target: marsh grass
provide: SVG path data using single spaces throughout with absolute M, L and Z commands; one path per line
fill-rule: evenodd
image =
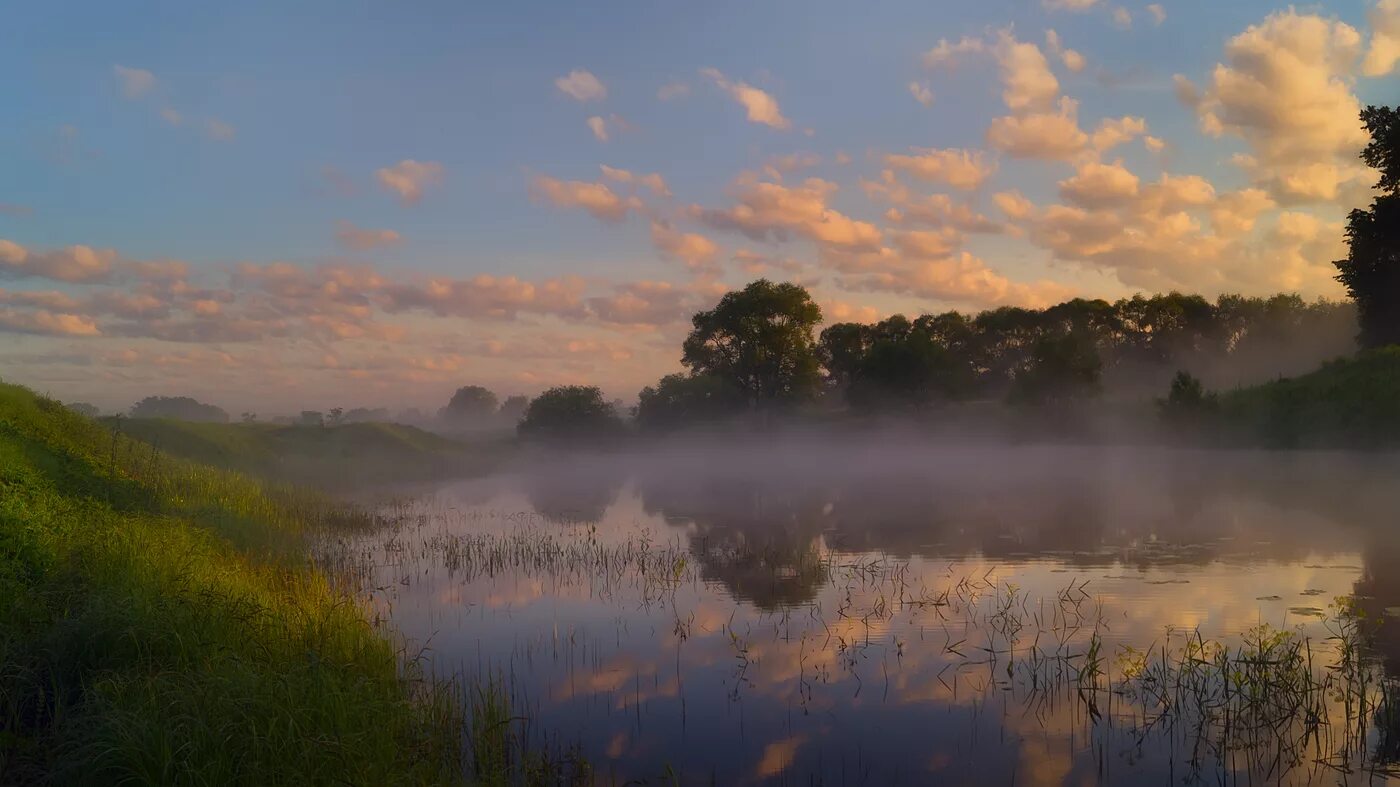
M 369 528 L 374 519 L 289 488 L 272 488 L 238 475 L 171 458 L 17 386 L 0 385 L 0 599 L 0 765 L 0 782 L 84 784 L 331 784 L 451 783 L 462 779 L 462 709 L 448 689 L 425 681 L 399 645 L 367 620 L 364 609 L 300 556 L 306 533 L 321 526 Z

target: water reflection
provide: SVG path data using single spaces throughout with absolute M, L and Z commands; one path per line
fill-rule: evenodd
M 1396 501 L 1384 463 L 1338 456 L 1223 454 L 1055 449 L 886 452 L 873 448 L 841 454 L 797 450 L 738 459 L 715 450 L 538 464 L 530 471 L 459 483 L 406 512 L 400 527 L 353 544 L 340 543 L 336 561 L 356 556 L 363 587 L 395 626 L 420 643 L 438 674 L 505 674 L 534 735 L 578 744 L 603 784 L 678 775 L 683 783 L 1099 783 L 1125 780 L 1335 782 L 1342 767 L 1380 781 L 1396 753 L 1385 713 L 1347 713 L 1332 696 L 1377 702 L 1384 684 L 1364 679 L 1366 663 L 1335 671 L 1336 629 L 1356 608 L 1371 622 L 1400 611 L 1400 583 L 1388 571 L 1400 549 L 1391 521 Z M 1400 627 L 1381 626 L 1367 644 L 1391 676 L 1400 665 Z M 1274 704 L 1250 704 L 1211 680 L 1273 664 L 1250 680 Z M 1219 675 L 1199 666 L 1215 656 L 1191 643 L 1211 638 L 1230 647 Z M 1177 687 L 1170 701 L 1151 693 L 1151 680 Z M 1135 658 L 1158 653 L 1163 674 Z

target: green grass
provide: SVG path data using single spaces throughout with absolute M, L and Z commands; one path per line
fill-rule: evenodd
M 1220 398 L 1218 418 L 1223 432 L 1240 439 L 1283 448 L 1392 448 L 1400 446 L 1400 347 L 1389 347 L 1335 360 L 1306 375 L 1224 393 Z
M 443 437 L 410 426 L 385 423 L 358 423 L 333 426 L 198 423 L 163 419 L 107 419 L 107 423 L 174 456 L 264 477 L 325 486 L 355 486 L 370 482 L 402 481 L 469 474 L 485 470 L 508 454 L 512 441 L 482 436 L 469 443 Z
M 364 610 L 301 558 L 302 530 L 321 525 L 358 526 L 365 520 L 306 495 L 274 490 L 248 478 L 169 457 L 18 387 L 0 383 L 0 614 L 0 783 L 121 784 L 373 784 L 454 782 L 462 774 L 462 704 L 420 679 L 392 641 L 366 621 Z

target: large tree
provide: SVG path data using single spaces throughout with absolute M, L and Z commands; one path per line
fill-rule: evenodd
M 711 375 L 694 375 L 672 374 L 661 378 L 657 385 L 642 389 L 636 411 L 636 423 L 640 428 L 650 431 L 666 431 L 719 420 L 733 416 L 742 410 L 745 404 L 742 392 L 727 381 Z
M 726 293 L 714 309 L 697 313 L 693 318 L 693 329 L 684 344 L 682 363 L 695 375 L 712 375 L 733 385 L 755 406 L 767 407 L 779 402 L 800 400 L 814 395 L 820 386 L 820 373 L 813 335 L 814 328 L 822 319 L 821 310 L 803 287 L 789 283 L 775 284 L 762 278 L 739 291 Z
M 1361 344 L 1367 347 L 1400 344 L 1400 112 L 1393 108 L 1372 106 L 1361 112 L 1361 118 L 1372 139 L 1360 155 L 1365 163 L 1380 171 L 1377 187 L 1381 193 L 1373 201 L 1369 210 L 1354 209 L 1349 215 L 1346 233 L 1349 247 L 1348 258 L 1334 262 L 1340 272 L 1337 277 L 1357 304 Z
M 580 386 L 561 386 L 547 390 L 530 402 L 523 418 L 517 426 L 518 433 L 523 437 L 549 442 L 587 442 L 616 436 L 622 429 L 622 423 L 611 405 L 606 401 L 599 388 Z
M 438 412 L 443 421 L 458 425 L 480 424 L 495 416 L 498 404 L 497 396 L 489 390 L 480 386 L 468 385 L 457 389 L 448 404 Z

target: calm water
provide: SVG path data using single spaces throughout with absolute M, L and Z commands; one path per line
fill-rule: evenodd
M 453 483 L 392 512 L 396 523 L 382 532 L 328 546 L 332 559 L 352 567 L 379 613 L 418 646 L 434 675 L 506 678 L 519 735 L 553 751 L 576 746 L 602 783 L 830 784 L 1363 783 L 1383 781 L 1396 751 L 1382 698 L 1400 654 L 1400 633 L 1383 622 L 1400 608 L 1394 463 L 1373 457 L 1199 453 L 1047 448 L 950 450 L 794 446 L 742 453 L 697 450 L 636 456 L 539 459 L 530 470 Z M 1215 640 L 1236 660 L 1211 673 Z M 1280 652 L 1306 659 L 1290 669 Z

